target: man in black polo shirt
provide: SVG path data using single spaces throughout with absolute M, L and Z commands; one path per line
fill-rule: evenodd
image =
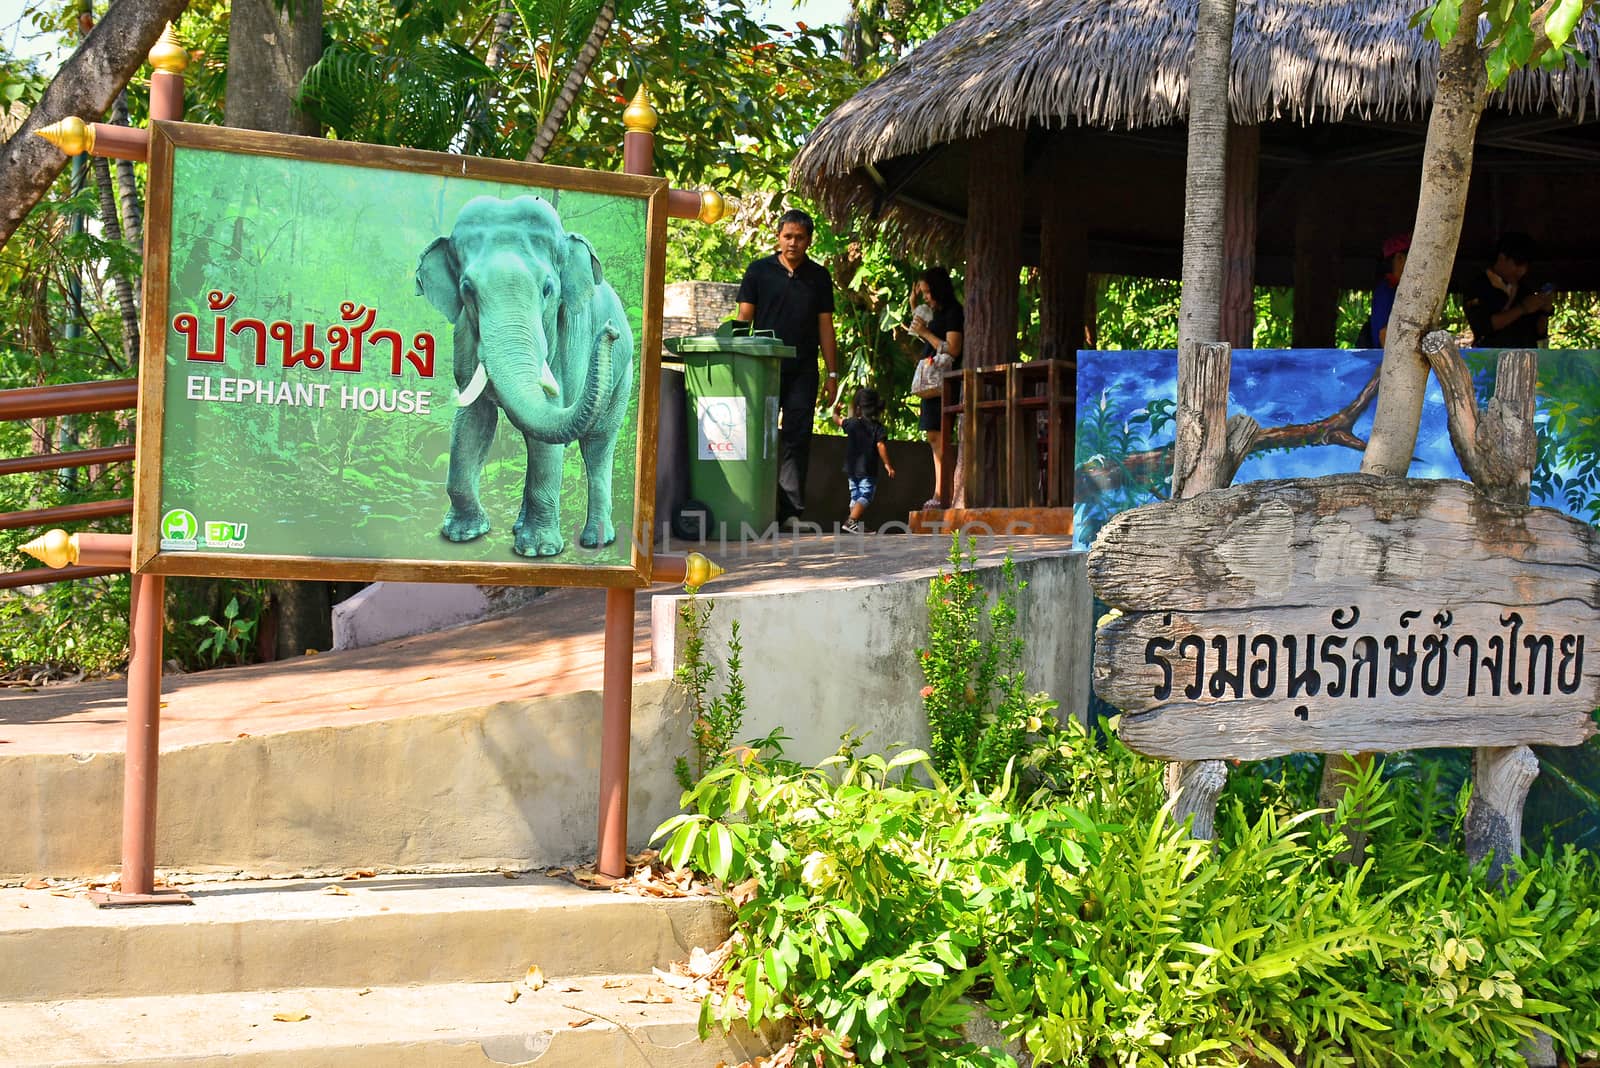
M 809 453 L 819 382 L 817 360 L 819 350 L 827 371 L 823 394 L 825 404 L 831 405 L 837 395 L 838 377 L 832 278 L 826 269 L 806 256 L 814 231 L 813 219 L 803 211 L 789 210 L 778 219 L 776 253 L 749 264 L 738 291 L 738 317 L 758 330 L 771 330 L 780 341 L 795 348 L 796 357 L 783 363 L 779 401 L 781 412 L 778 521 L 798 520 L 803 514 Z
M 1533 239 L 1523 233 L 1509 232 L 1501 235 L 1497 243 L 1495 264 L 1471 278 L 1463 290 L 1463 308 L 1474 335 L 1474 346 L 1480 348 L 1531 348 L 1540 346 L 1548 335 L 1547 318 L 1553 304 L 1553 295 L 1547 286 L 1544 291 L 1531 291 L 1526 278 L 1537 249 Z

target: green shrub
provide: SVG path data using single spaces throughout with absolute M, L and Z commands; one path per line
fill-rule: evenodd
M 684 659 L 674 672 L 674 681 L 686 692 L 691 717 L 692 767 L 688 756 L 675 759 L 674 772 L 679 784 L 686 790 L 728 751 L 742 725 L 746 706 L 742 673 L 742 646 L 739 621 L 731 623 L 727 662 L 727 687 L 721 694 L 713 694 L 711 685 L 716 671 L 705 652 L 705 632 L 715 601 L 702 601 L 691 592 L 679 607 L 679 617 L 684 632 Z
M 959 532 L 953 535 L 948 568 L 931 579 L 928 593 L 929 645 L 917 654 L 925 682 L 921 695 L 930 730 L 930 757 L 933 768 L 949 782 L 969 782 L 980 791 L 992 788 L 1012 760 L 1027 751 L 1028 734 L 1038 731 L 1056 704 L 1045 695 L 1029 693 L 1022 663 L 1025 642 L 1017 630 L 1016 600 L 1026 584 L 1017 578 L 1015 566 L 1008 555 L 1001 568 L 1000 585 L 992 601 L 976 574 L 975 540 L 963 542 Z
M 801 1022 L 801 1057 L 820 1053 L 823 1063 L 999 1065 L 1010 1058 L 961 1040 L 962 994 L 985 1002 L 996 1020 L 1044 1063 L 1085 1066 L 1234 1065 L 1446 1067 L 1513 1063 L 1525 1036 L 1547 1029 L 1568 1057 L 1600 1045 L 1600 882 L 1592 856 L 1570 851 L 1529 861 L 1512 893 L 1498 894 L 1464 861 L 1455 806 L 1437 804 L 1437 783 L 1386 779 L 1374 765 L 1326 822 L 1266 784 L 1227 798 L 1214 843 L 1192 841 L 1164 818 L 1160 767 L 1111 742 L 1099 749 L 1080 733 L 1047 730 L 1023 760 L 1054 769 L 1049 788 L 1019 802 L 1007 768 L 989 793 L 943 780 L 924 753 L 857 757 L 851 744 L 817 768 L 796 769 L 744 754 L 714 770 L 683 799 L 688 810 L 659 829 L 668 862 L 692 865 L 740 888 L 728 998 L 706 1002 L 701 1023 L 789 1019 Z M 1359 809 L 1369 836 L 1369 861 L 1357 868 L 1339 862 L 1344 821 Z

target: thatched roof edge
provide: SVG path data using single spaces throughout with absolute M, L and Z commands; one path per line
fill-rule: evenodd
M 862 166 L 1006 127 L 1082 125 L 1108 129 L 1128 129 L 1182 122 L 1187 115 L 1187 64 L 1195 29 L 1194 6 L 1155 0 L 989 0 L 971 14 L 947 27 L 823 119 L 792 164 L 792 180 L 809 193 L 833 200 L 832 183 Z M 1230 101 L 1234 121 L 1248 126 L 1270 122 L 1416 121 L 1426 116 L 1437 77 L 1438 48 L 1409 23 L 1416 5 L 1405 0 L 1240 0 L 1236 19 Z M 1579 27 L 1573 43 L 1592 60 L 1587 67 L 1517 72 L 1491 100 L 1491 107 L 1509 113 L 1553 112 L 1580 122 L 1600 113 L 1600 29 L 1592 14 Z

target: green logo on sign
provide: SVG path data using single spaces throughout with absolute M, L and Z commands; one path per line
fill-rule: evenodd
M 174 509 L 162 516 L 161 533 L 163 539 L 176 540 L 195 540 L 199 531 L 199 524 L 194 514 L 184 509 Z

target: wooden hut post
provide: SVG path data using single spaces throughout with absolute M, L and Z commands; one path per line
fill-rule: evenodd
M 1259 127 L 1229 123 L 1224 191 L 1224 272 L 1220 326 L 1222 338 L 1237 348 L 1253 347 L 1255 263 L 1260 135 Z
M 1081 217 L 1066 196 L 1047 196 L 1042 207 L 1039 271 L 1040 301 L 1040 356 L 1045 359 L 1075 360 L 1075 352 L 1085 344 L 1087 271 L 1087 235 Z
M 1296 220 L 1294 233 L 1292 346 L 1296 348 L 1323 348 L 1335 346 L 1339 295 L 1341 279 L 1340 248 L 1329 191 L 1331 184 L 1317 171 L 1306 171 L 1297 177 Z
M 989 132 L 969 144 L 968 203 L 966 242 L 964 363 L 968 368 L 1000 365 L 1013 361 L 1017 342 L 1022 239 L 1024 184 L 1023 154 L 1025 130 L 1003 127 Z M 968 501 L 968 491 L 975 482 L 994 487 L 995 477 L 974 479 L 969 472 L 970 461 L 964 445 L 958 458 L 952 506 L 962 508 L 985 502 Z M 987 474 L 998 475 L 998 457 L 994 448 L 979 446 Z M 964 398 L 968 413 L 976 413 L 975 398 Z

